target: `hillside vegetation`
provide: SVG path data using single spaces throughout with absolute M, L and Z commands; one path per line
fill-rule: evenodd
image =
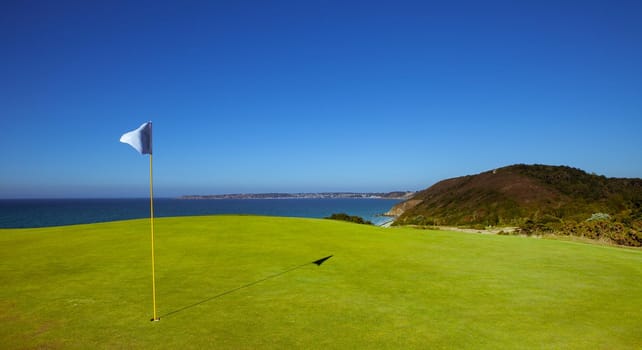
M 449 349 L 639 349 L 642 342 L 642 283 L 642 251 L 568 242 L 493 235 L 475 235 L 403 228 L 389 229 L 330 220 L 243 216 L 159 218 L 155 224 L 158 322 L 149 322 L 152 313 L 149 220 L 139 220 L 49 228 L 0 230 L 0 349 Z M 333 254 L 321 267 L 310 262 Z
M 642 246 L 642 179 L 611 178 L 587 173 L 579 169 L 565 166 L 531 165 L 519 164 L 477 174 L 444 180 L 418 193 L 408 201 L 400 203 L 397 209 L 405 206 L 395 223 L 399 225 L 436 225 L 459 226 L 520 226 L 519 232 L 528 234 L 551 233 L 568 234 L 610 240 L 618 244 Z M 594 215 L 599 213 L 607 215 L 597 216 L 598 221 Z

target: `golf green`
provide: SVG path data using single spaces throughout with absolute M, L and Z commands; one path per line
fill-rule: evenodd
M 541 239 L 366 226 L 328 220 L 246 216 L 211 216 L 201 217 L 160 218 L 155 221 L 157 305 L 160 322 L 152 322 L 151 265 L 149 220 L 138 220 L 49 228 L 0 230 L 0 347 L 10 349 L 53 348 L 94 348 L 343 349 L 367 348 L 410 349 L 638 349 L 642 347 L 642 251 L 637 250 Z M 334 255 L 319 267 L 311 262 L 330 255 Z

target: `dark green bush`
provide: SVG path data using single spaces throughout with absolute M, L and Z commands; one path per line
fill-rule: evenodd
M 361 217 L 357 216 L 352 216 L 345 213 L 334 213 L 330 216 L 324 219 L 328 219 L 344 221 L 360 224 L 372 225 L 374 224 L 370 221 L 365 220 Z

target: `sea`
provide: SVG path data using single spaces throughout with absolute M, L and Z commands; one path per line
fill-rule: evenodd
M 154 200 L 154 217 L 192 216 L 199 215 L 235 214 L 314 218 L 323 218 L 335 213 L 343 213 L 359 216 L 381 226 L 392 219 L 382 215 L 401 200 L 394 199 L 352 198 L 330 199 L 309 198 L 293 199 L 188 199 L 160 198 Z M 0 228 L 31 228 L 105 222 L 141 218 L 148 218 L 150 214 L 149 199 L 130 199 L 0 199 Z

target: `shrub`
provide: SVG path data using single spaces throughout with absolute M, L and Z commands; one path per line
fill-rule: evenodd
M 538 220 L 538 221 L 531 220 L 529 219 L 516 230 L 519 234 L 523 234 L 528 236 L 535 235 L 546 234 L 550 234 L 555 231 L 556 227 L 553 223 L 544 221 L 544 222 Z
M 642 233 L 634 228 L 626 225 L 620 222 L 615 222 L 599 220 L 587 221 L 577 223 L 568 223 L 563 226 L 556 233 L 563 235 L 575 236 L 598 240 L 606 240 L 621 245 L 638 247 L 642 246 Z
M 352 216 L 345 213 L 334 213 L 330 216 L 324 219 L 328 219 L 344 221 L 360 224 L 372 225 L 374 224 L 370 221 L 365 220 L 361 217 L 357 216 Z

